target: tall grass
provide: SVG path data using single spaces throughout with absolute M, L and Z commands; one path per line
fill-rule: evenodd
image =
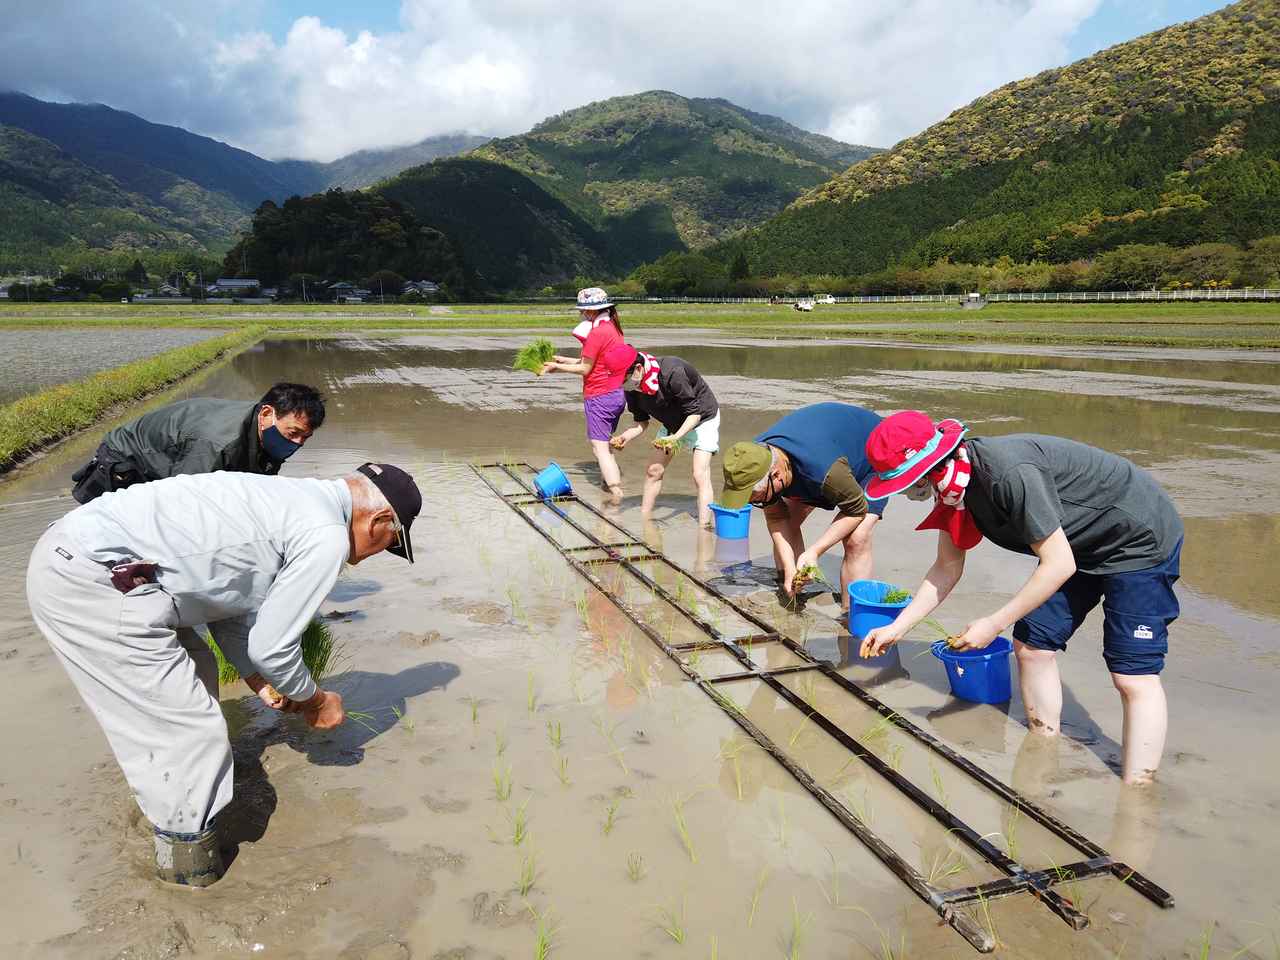
M 118 405 L 137 400 L 184 377 L 227 354 L 247 346 L 261 337 L 267 328 L 255 325 L 98 373 L 78 381 L 53 387 L 19 399 L 0 408 L 0 472 L 10 469 L 23 458 L 50 443 L 96 423 Z

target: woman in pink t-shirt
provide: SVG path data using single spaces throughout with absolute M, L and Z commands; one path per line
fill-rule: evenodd
M 556 372 L 575 373 L 583 377 L 584 411 L 587 423 L 587 436 L 613 503 L 620 503 L 622 496 L 620 471 L 609 442 L 626 406 L 623 385 L 637 352 L 623 340 L 621 324 L 615 306 L 602 288 L 587 288 L 579 291 L 577 299 L 581 321 L 572 333 L 582 344 L 580 358 L 556 356 L 543 366 L 543 373 Z

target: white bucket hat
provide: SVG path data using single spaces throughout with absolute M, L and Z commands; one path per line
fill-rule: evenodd
M 577 293 L 577 310 L 601 310 L 614 306 L 605 290 L 599 287 L 583 288 Z

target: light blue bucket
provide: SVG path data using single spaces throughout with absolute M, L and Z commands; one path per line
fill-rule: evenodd
M 893 623 L 900 611 L 910 603 L 912 597 L 893 603 L 884 603 L 883 598 L 897 587 L 892 584 L 877 580 L 858 580 L 848 584 L 849 601 L 848 628 L 852 635 L 862 638 L 873 629 Z
M 547 467 L 538 473 L 534 480 L 535 489 L 542 500 L 571 494 L 571 486 L 569 480 L 560 467 L 555 461 L 550 461 Z
M 717 536 L 726 539 L 743 539 L 748 537 L 752 507 L 749 504 L 741 508 L 734 510 L 712 503 L 710 508 L 714 516 L 715 531 Z
M 1007 703 L 1011 698 L 1010 655 L 1013 649 L 1012 642 L 1004 637 L 998 637 L 986 648 L 960 651 L 951 649 L 944 640 L 936 641 L 931 648 L 934 655 L 945 664 L 952 693 L 957 697 L 974 702 L 990 704 Z

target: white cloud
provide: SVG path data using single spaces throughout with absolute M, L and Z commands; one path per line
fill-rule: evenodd
M 299 18 L 279 43 L 257 29 L 254 8 L 186 0 L 121 0 L 109 6 L 18 0 L 20 34 L 0 68 L 0 86 L 69 99 L 100 100 L 161 122 L 174 122 L 267 155 L 328 159 L 361 148 L 411 142 L 431 134 L 462 130 L 497 135 L 519 132 L 546 116 L 605 97 L 662 87 L 689 96 L 718 96 L 846 140 L 885 146 L 910 135 L 998 85 L 1064 62 L 1071 33 L 1096 10 L 1101 0 L 705 0 L 614 0 L 403 0 L 399 31 L 351 36 L 311 16 Z

